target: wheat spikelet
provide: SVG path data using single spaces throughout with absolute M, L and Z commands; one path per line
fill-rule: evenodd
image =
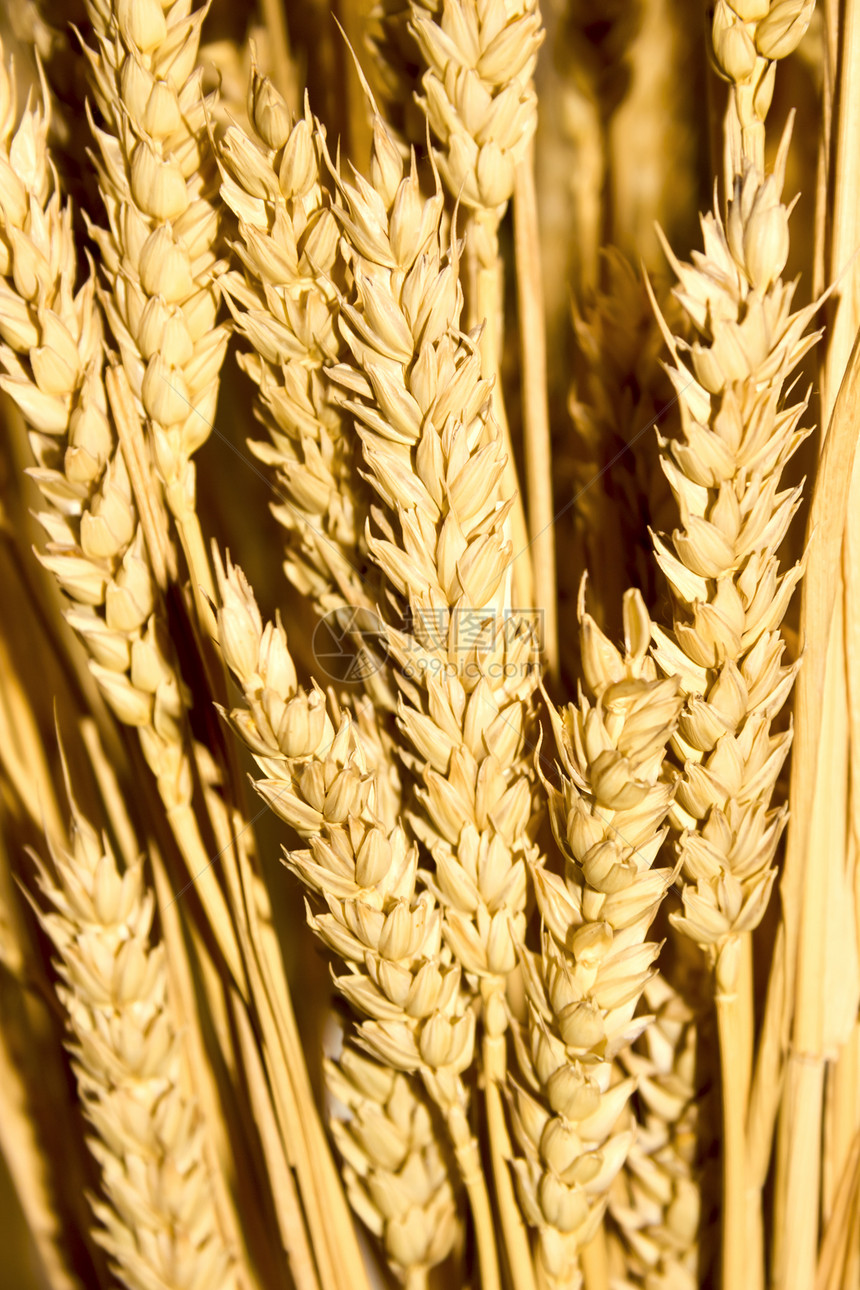
M 814 7 L 814 0 L 730 0 L 718 0 L 714 9 L 712 25 L 712 45 L 716 67 L 731 89 L 727 143 L 727 181 L 741 170 L 744 159 L 764 171 L 765 120 L 772 98 L 777 60 L 784 58 L 798 46 L 809 25 Z
M 63 984 L 60 992 L 74 1040 L 72 1049 L 79 1094 L 94 1132 L 89 1144 L 100 1166 L 105 1200 L 94 1201 L 98 1240 L 107 1251 L 118 1279 L 131 1290 L 195 1290 L 216 1285 L 233 1288 L 239 1282 L 219 1227 L 203 1143 L 203 1123 L 182 1067 L 181 1041 L 171 1015 L 163 950 L 151 942 L 154 899 L 144 886 L 141 862 L 121 873 L 107 839 L 100 836 L 73 804 L 70 850 L 52 849 L 55 878 L 42 868 L 41 888 L 51 908 L 41 920 L 57 951 Z
M 541 954 L 522 954 L 530 1020 L 517 1048 L 525 1086 L 513 1085 L 516 1135 L 521 1155 L 514 1161 L 523 1213 L 539 1234 L 539 1264 L 547 1286 L 579 1286 L 579 1254 L 597 1231 L 607 1203 L 608 1190 L 629 1149 L 633 1135 L 618 1123 L 635 1083 L 617 1074 L 612 1059 L 641 1032 L 648 1021 L 634 1015 L 659 947 L 645 940 L 653 917 L 674 876 L 672 870 L 650 868 L 667 833 L 665 823 L 673 788 L 660 777 L 666 746 L 674 731 L 681 704 L 676 680 L 659 680 L 647 654 L 651 624 L 640 597 L 630 591 L 624 605 L 626 651 L 623 657 L 581 609 L 583 670 L 590 696 L 562 711 L 548 708 L 560 762 L 560 788 L 546 782 L 553 831 L 564 859 L 564 877 L 536 867 L 532 875 L 544 929 Z
M 387 1260 L 403 1283 L 412 1290 L 425 1286 L 428 1272 L 448 1258 L 461 1236 L 456 1195 L 430 1112 L 412 1081 L 346 1046 L 337 1058 L 325 1062 L 326 1087 L 331 1098 L 347 1112 L 346 1118 L 335 1104 L 329 1125 L 345 1165 L 344 1178 L 353 1209 L 383 1244 Z
M 105 298 L 106 313 L 133 393 L 146 415 L 154 462 L 186 550 L 196 592 L 198 582 L 211 591 L 211 581 L 196 518 L 193 452 L 206 440 L 214 417 L 220 369 L 226 348 L 226 328 L 216 325 L 219 219 L 216 171 L 210 157 L 197 57 L 203 11 L 183 1 L 164 10 L 157 0 L 138 0 L 133 4 L 88 0 L 87 9 L 97 44 L 88 50 L 94 96 L 104 125 L 92 124 L 99 151 L 97 169 L 110 228 L 91 227 L 111 289 Z

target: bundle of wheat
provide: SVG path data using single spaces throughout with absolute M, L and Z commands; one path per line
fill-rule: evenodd
M 860 358 L 856 254 L 860 116 L 849 78 L 860 51 L 860 11 L 852 0 L 720 0 L 703 16 L 661 0 L 609 6 L 583 0 L 503 0 L 261 0 L 78 0 L 65 13 L 34 0 L 11 0 L 0 21 L 0 578 L 0 1146 L 29 1242 L 11 1275 L 21 1289 L 367 1290 L 372 1285 L 527 1290 L 860 1290 L 860 725 L 854 467 Z M 700 193 L 702 248 L 686 251 Z

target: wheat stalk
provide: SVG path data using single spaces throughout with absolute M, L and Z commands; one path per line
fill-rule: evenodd
M 504 993 L 524 927 L 526 858 L 534 853 L 531 775 L 524 747 L 534 723 L 528 699 L 534 688 L 532 626 L 518 615 L 508 586 L 510 550 L 503 527 L 510 504 L 499 435 L 475 348 L 458 330 L 461 302 L 457 280 L 458 246 L 442 257 L 440 193 L 420 206 L 415 168 L 405 174 L 380 124 L 375 131 L 376 185 L 339 181 L 340 212 L 352 250 L 349 260 L 356 287 L 354 300 L 344 305 L 342 327 L 355 362 L 332 371 L 349 396 L 345 405 L 356 417 L 370 479 L 382 503 L 375 513 L 381 535 L 370 540 L 371 554 L 387 580 L 394 610 L 384 634 L 400 675 L 399 727 L 404 738 L 403 756 L 418 784 L 408 822 L 435 861 L 425 880 L 445 910 L 445 939 L 481 994 L 494 1174 L 511 1264 L 520 1278 L 530 1275 L 524 1231 L 504 1161 L 509 1151 L 500 1095 L 506 1063 Z
M 259 11 L 217 0 L 77 0 L 58 17 L 39 0 L 15 0 L 0 16 L 0 384 L 10 426 L 0 470 L 0 580 L 8 580 L 0 639 L 0 1136 L 47 1290 L 105 1286 L 365 1290 L 374 1283 L 506 1290 L 858 1290 L 860 1209 L 857 688 L 852 506 L 860 358 L 854 254 L 857 116 L 851 81 L 860 1 L 720 0 L 699 16 L 670 0 L 550 5 L 546 32 L 535 0 L 264 0 Z M 688 263 L 667 250 L 675 293 L 641 281 L 621 256 L 654 259 L 649 210 L 681 245 L 714 168 L 723 179 Z M 790 277 L 812 257 L 818 296 L 829 273 L 820 382 L 804 394 L 815 308 Z M 68 835 L 50 698 L 81 784 Z M 554 309 L 549 366 L 545 295 L 562 300 L 571 264 L 579 281 L 573 340 Z M 554 492 L 576 527 L 570 564 L 555 572 Z M 808 183 L 818 149 L 814 240 L 785 192 Z M 807 549 L 791 533 L 805 468 L 814 475 Z M 319 635 L 328 628 L 352 664 L 335 684 Z M 823 427 L 818 461 L 803 427 L 807 402 Z M 342 1013 L 335 1053 L 320 1043 L 335 1000 Z M 770 901 L 790 807 L 780 910 Z M 381 112 L 359 66 L 371 41 Z M 34 869 L 24 849 L 45 833 L 51 858 Z M 806 569 L 796 649 L 791 599 Z M 305 956 L 321 947 L 334 985 Z M 261 802 L 243 805 L 243 765 Z M 239 355 L 218 397 L 228 345 Z M 588 567 L 594 604 L 574 589 Z M 554 615 L 569 615 L 557 650 Z
M 473 1055 L 474 1017 L 461 984 L 461 969 L 443 948 L 441 912 L 430 892 L 417 890 L 417 851 L 400 824 L 389 832 L 376 812 L 376 776 L 367 771 L 358 728 L 346 713 L 328 712 L 322 691 L 299 688 L 281 624 L 263 624 L 250 588 L 238 568 L 217 568 L 221 606 L 218 622 L 222 651 L 249 705 L 230 714 L 235 729 L 253 753 L 265 777 L 255 787 L 275 812 L 309 843 L 308 850 L 289 850 L 288 866 L 321 901 L 324 912 L 309 914 L 311 928 L 348 967 L 334 985 L 366 1019 L 357 1028 L 362 1043 L 381 1063 L 405 1072 L 419 1071 L 445 1119 L 472 1207 L 481 1249 L 482 1272 L 489 1285 L 497 1284 L 489 1209 L 475 1142 L 466 1117 L 469 1096 L 461 1078 Z
M 81 335 L 88 367 L 80 357 L 70 378 L 59 368 L 70 388 L 63 398 L 53 384 L 53 421 L 38 412 L 46 396 L 35 379 L 41 369 L 26 368 L 17 359 L 7 388 L 37 428 L 33 445 L 40 468 L 37 481 L 59 512 L 46 512 L 43 521 L 55 543 L 44 559 L 76 603 L 70 619 L 94 656 L 94 675 L 120 719 L 139 728 L 144 755 L 155 775 L 167 816 L 227 965 L 242 994 L 250 989 L 267 1034 L 273 1097 L 285 1140 L 294 1139 L 303 1121 L 297 1105 L 309 1096 L 303 1064 L 289 1064 L 283 1054 L 299 1052 L 279 955 L 261 945 L 270 917 L 263 894 L 248 870 L 252 862 L 246 821 L 224 806 L 217 787 L 222 771 L 198 744 L 192 751 L 206 778 L 204 798 L 226 867 L 229 901 L 225 898 L 202 836 L 207 824 L 196 815 L 195 774 L 186 724 L 187 692 L 172 660 L 161 653 L 167 634 L 156 585 L 147 557 L 154 549 L 152 524 L 144 543 L 126 471 L 126 452 L 134 454 L 138 414 L 120 371 L 107 375 L 114 399 L 109 409 L 104 398 L 99 322 L 92 279 L 72 298 L 75 264 L 65 211 L 66 240 L 54 237 L 55 254 L 62 248 L 63 295 L 48 280 L 42 293 L 49 302 L 59 295 L 67 322 L 59 337 Z M 321 1225 L 321 1193 L 329 1182 L 323 1171 L 310 1177 L 310 1149 L 295 1153 L 309 1211 Z M 76 443 L 60 457 L 55 446 L 66 432 L 60 413 L 85 447 L 97 433 L 93 450 L 77 466 Z M 58 330 L 43 303 L 33 314 Z M 92 410 L 83 398 L 93 385 L 99 398 Z M 127 436 L 120 450 L 114 427 L 122 424 Z M 69 481 L 57 464 L 84 477 Z M 60 219 L 59 196 L 47 209 Z M 86 470 L 95 478 L 90 501 Z M 77 392 L 85 374 L 89 383 L 83 396 Z M 254 892 L 250 908 L 241 883 Z M 312 1121 L 304 1130 L 310 1139 L 315 1135 Z

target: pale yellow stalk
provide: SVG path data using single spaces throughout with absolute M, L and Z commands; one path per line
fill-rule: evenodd
M 783 1220 L 774 1229 L 774 1285 L 781 1290 L 796 1290 L 813 1278 L 818 1240 L 818 1204 L 810 1200 L 831 1190 L 820 1166 L 820 1141 L 830 1146 L 829 1168 L 840 1175 L 848 1146 L 857 1130 L 860 1105 L 839 1099 L 822 1138 L 828 1059 L 835 1060 L 855 1028 L 860 992 L 858 911 L 854 899 L 857 877 L 856 836 L 859 801 L 856 796 L 853 751 L 860 736 L 860 726 L 852 700 L 856 688 L 848 673 L 857 613 L 857 575 L 848 558 L 857 544 L 856 511 L 860 501 L 857 467 L 853 469 L 845 513 L 833 497 L 826 518 L 842 545 L 842 558 L 827 575 L 836 579 L 830 617 L 811 616 L 812 602 L 804 600 L 800 622 L 806 649 L 816 659 L 826 657 L 822 679 L 824 699 L 818 727 L 815 708 L 798 707 L 797 723 L 808 720 L 816 764 L 798 756 L 791 791 L 792 821 L 786 871 L 793 884 L 802 865 L 802 885 L 793 889 L 785 907 L 789 934 L 790 974 L 788 1008 L 794 1011 L 792 1042 L 787 1061 L 784 1146 L 778 1171 L 778 1210 Z M 828 188 L 833 200 L 826 261 L 829 282 L 835 283 L 837 296 L 831 308 L 821 372 L 821 401 L 825 451 L 830 434 L 839 433 L 835 410 L 841 383 L 847 376 L 860 315 L 860 277 L 855 260 L 860 223 L 856 215 L 857 149 L 860 138 L 860 111 L 849 85 L 860 47 L 860 8 L 848 3 L 841 11 L 833 118 L 835 154 Z M 813 797 L 797 791 L 801 778 L 813 780 Z M 827 549 L 815 555 L 836 557 L 828 538 Z M 817 606 L 827 613 L 826 599 Z
M 518 313 L 522 367 L 526 489 L 531 557 L 534 570 L 534 600 L 542 614 L 541 644 L 549 676 L 558 678 L 559 660 L 555 534 L 550 426 L 547 387 L 547 367 L 541 246 L 534 164 L 534 150 L 531 146 L 516 171 L 514 205 L 515 249 L 518 296 Z

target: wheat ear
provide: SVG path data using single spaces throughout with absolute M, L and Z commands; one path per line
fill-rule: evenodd
M 194 772 L 186 723 L 187 692 L 171 657 L 164 652 L 164 617 L 148 556 L 155 550 L 151 525 L 145 544 L 126 468 L 126 451 L 140 465 L 134 451 L 138 414 L 121 370 L 108 372 L 111 408 L 105 394 L 100 320 L 91 279 L 73 296 L 76 265 L 68 211 L 53 194 L 39 219 L 30 211 L 19 232 L 8 233 L 13 285 L 17 282 L 29 290 L 33 303 L 9 289 L 6 300 L 16 301 L 18 322 L 7 327 L 3 335 L 30 356 L 22 360 L 4 346 L 5 385 L 34 428 L 31 440 L 38 465 L 34 475 L 50 508 L 40 517 L 52 541 L 43 559 L 74 603 L 68 617 L 90 652 L 94 677 L 120 720 L 139 729 L 142 751 L 154 774 L 172 829 L 224 959 L 243 995 L 248 974 L 270 1040 L 266 1052 L 273 1060 L 280 1047 L 296 1052 L 299 1044 L 290 1031 L 290 1010 L 278 957 L 247 946 L 266 919 L 266 904 L 257 882 L 247 874 L 246 823 L 225 807 L 216 791 L 205 796 L 222 850 L 236 923 L 223 894 L 194 809 Z M 9 157 L 38 160 L 49 186 L 41 120 L 28 113 L 18 145 L 9 144 Z M 300 1068 L 288 1076 L 280 1066 L 273 1079 L 279 1107 L 294 1126 L 300 1119 L 295 1103 L 302 1095 Z M 4 173 L 10 211 L 18 210 L 13 199 L 27 180 L 38 193 L 38 175 L 16 175 L 11 165 Z M 234 854 L 238 854 L 245 880 L 254 888 L 251 927 L 233 874 Z M 194 746 L 210 784 L 219 774 L 203 749 Z M 31 286 L 23 270 L 34 264 L 39 274 Z M 122 424 L 126 437 L 121 450 L 114 429 Z M 144 478 L 143 497 L 151 495 Z
M 800 564 L 781 574 L 776 554 L 799 503 L 800 487 L 779 490 L 783 469 L 806 433 L 798 428 L 806 403 L 785 396 L 787 378 L 817 339 L 806 332 L 816 305 L 792 312 L 793 285 L 781 280 L 789 245 L 788 210 L 781 200 L 789 137 L 785 132 L 772 176 L 766 177 L 749 161 L 734 179 L 724 218 L 713 212 L 703 222 L 705 251 L 688 266 L 671 259 L 679 280 L 678 299 L 697 335 L 689 347 L 669 337 L 682 426 L 682 439 L 661 448 L 663 466 L 679 508 L 681 527 L 672 534 L 671 548 L 655 536 L 656 557 L 674 594 L 674 623 L 670 633 L 655 628 L 656 658 L 665 672 L 679 675 L 688 701 L 675 744 L 681 771 L 673 817 L 679 836 L 684 911 L 672 923 L 706 949 L 715 965 L 724 1070 L 726 1203 L 723 1266 L 726 1287 L 747 1273 L 743 1230 L 754 1209 L 745 1207 L 745 1148 L 743 1140 L 752 1053 L 751 932 L 762 920 L 775 876 L 773 858 L 787 815 L 770 804 L 776 780 L 788 752 L 792 731 L 772 734 L 771 725 L 790 692 L 797 666 L 784 666 L 780 625 L 802 570 Z
M 100 1166 L 105 1199 L 93 1202 L 99 1225 L 95 1236 L 110 1256 L 116 1276 L 131 1290 L 189 1290 L 216 1285 L 232 1288 L 238 1284 L 237 1271 L 218 1224 L 211 1179 L 205 1161 L 202 1121 L 183 1066 L 182 1043 L 171 1012 L 163 950 L 151 941 L 154 898 L 145 888 L 141 862 L 121 873 L 110 845 L 72 804 L 71 849 L 52 849 L 54 876 L 42 868 L 40 885 L 51 909 L 40 918 L 59 955 L 60 993 L 73 1037 L 73 1062 L 80 1096 L 94 1133 L 89 1144 Z
M 28 649 L 32 647 L 32 620 L 9 611 L 0 628 L 0 662 L 5 680 L 0 692 L 0 980 L 0 1153 L 14 1185 L 45 1282 L 58 1290 L 84 1290 L 82 1278 L 99 1276 L 85 1244 L 89 1217 L 81 1192 L 88 1179 L 81 1165 L 86 1156 L 79 1118 L 68 1099 L 67 1072 L 63 1058 L 61 1025 L 44 1004 L 54 995 L 31 919 L 27 920 L 17 883 L 20 873 L 19 855 L 23 838 L 49 839 L 59 845 L 65 840 L 65 824 L 56 797 L 32 702 L 33 692 L 15 673 L 8 640 L 22 627 Z M 44 660 L 37 654 L 39 670 Z
M 272 949 L 269 911 L 259 879 L 252 872 L 247 825 L 230 801 L 223 801 L 219 769 L 206 749 L 191 744 L 185 718 L 189 697 L 171 656 L 163 648 L 167 637 L 159 590 L 149 558 L 170 549 L 158 524 L 157 492 L 149 475 L 145 451 L 138 453 L 141 419 L 122 369 L 112 369 L 103 381 L 100 319 L 91 278 L 75 297 L 72 293 L 76 269 L 68 208 L 61 208 L 57 193 L 49 199 L 44 213 L 34 216 L 21 197 L 25 186 L 10 164 L 2 175 L 10 189 L 9 208 L 15 213 L 23 203 L 21 236 L 11 233 L 12 287 L 19 258 L 18 281 L 30 294 L 22 299 L 19 291 L 7 290 L 11 321 L 2 334 L 30 356 L 19 360 L 7 344 L 2 358 L 9 373 L 4 385 L 36 430 L 32 440 L 39 469 L 35 476 L 51 507 L 42 518 L 52 542 L 45 559 L 74 604 L 70 618 L 93 657 L 92 671 L 120 721 L 139 728 L 142 750 L 155 775 L 172 829 L 219 947 L 244 1000 L 250 991 L 266 1037 L 271 1085 L 267 1092 L 276 1102 L 283 1139 L 295 1142 L 293 1153 L 310 1221 L 320 1237 L 319 1258 L 337 1260 L 329 1248 L 333 1232 L 340 1236 L 349 1215 L 335 1195 L 330 1206 L 322 1203 L 322 1194 L 333 1191 L 333 1167 L 322 1142 L 322 1127 L 297 1109 L 310 1101 L 279 954 Z M 231 902 L 226 901 L 194 807 L 203 802 L 218 843 Z M 45 172 L 45 192 L 50 185 L 42 148 L 28 145 L 36 126 L 30 113 L 15 155 L 28 165 L 34 155 Z M 154 503 L 145 542 L 135 502 Z M 129 459 L 137 470 L 138 487 L 132 490 L 126 468 Z M 194 799 L 195 769 L 203 779 L 203 794 Z M 315 1171 L 311 1177 L 309 1142 L 315 1147 Z M 323 1233 L 324 1209 L 331 1231 Z M 39 176 L 30 185 L 38 193 Z
M 663 1285 L 678 1290 L 696 1290 L 701 1283 L 699 1233 L 701 1202 L 695 1155 L 697 1132 L 696 1026 L 694 1014 L 665 978 L 656 973 L 645 987 L 643 999 L 654 1020 L 633 1047 L 619 1057 L 626 1072 L 636 1079 L 636 1137 L 610 1194 L 609 1211 L 625 1246 L 625 1278 L 618 1290 L 656 1290 Z
M 1 334 L 30 357 L 19 359 L 8 344 L 1 353 L 9 375 L 3 381 L 34 429 L 31 439 L 37 462 L 36 479 L 50 507 L 41 518 L 52 542 L 43 558 L 73 602 L 69 618 L 90 652 L 95 679 L 122 723 L 138 727 L 143 753 L 152 770 L 174 834 L 219 947 L 241 994 L 246 997 L 249 982 L 267 1039 L 271 1086 L 285 1140 L 292 1139 L 308 1214 L 321 1230 L 323 1205 L 318 1194 L 333 1186 L 331 1160 L 319 1169 L 324 1147 L 318 1142 L 316 1176 L 310 1177 L 310 1149 L 298 1139 L 303 1128 L 310 1141 L 323 1132 L 317 1121 L 302 1117 L 297 1107 L 310 1101 L 306 1074 L 300 1060 L 291 1065 L 283 1054 L 300 1052 L 279 956 L 260 942 L 271 919 L 259 880 L 249 873 L 247 825 L 217 791 L 205 793 L 205 804 L 218 837 L 233 908 L 228 908 L 193 806 L 194 771 L 186 725 L 187 693 L 171 657 L 163 652 L 167 633 L 149 558 L 156 549 L 151 524 L 145 544 L 126 468 L 126 452 L 142 467 L 134 447 L 140 419 L 121 369 L 107 376 L 113 398 L 109 409 L 105 392 L 100 322 L 92 278 L 73 296 L 76 265 L 68 211 L 53 194 L 42 211 L 22 199 L 27 184 L 34 194 L 50 188 L 41 117 L 27 113 L 17 142 L 6 143 L 10 160 L 1 177 L 9 194 L 4 204 L 13 214 L 21 209 L 21 227 L 4 226 L 11 270 L 5 292 L 7 321 Z M 193 747 L 211 787 L 219 774 L 205 750 Z M 335 1203 L 326 1208 L 332 1227 L 347 1214 Z M 114 429 L 122 424 L 126 436 L 121 450 Z M 139 496 L 152 496 L 145 474 Z M 328 1251 L 324 1240 L 318 1248 L 321 1260 Z M 16 175 L 11 159 L 25 172 Z
M 93 90 L 102 124 L 92 123 L 98 150 L 97 167 L 109 228 L 91 228 L 110 287 L 104 305 L 132 392 L 146 415 L 154 463 L 185 551 L 197 604 L 207 622 L 209 612 L 200 590 L 212 596 L 211 575 L 195 509 L 195 469 L 190 457 L 208 437 L 215 414 L 219 373 L 226 349 L 227 329 L 216 325 L 219 228 L 217 174 L 209 147 L 197 56 L 204 11 L 184 2 L 166 9 L 156 0 L 137 0 L 132 4 L 102 0 L 88 0 L 87 7 L 97 46 L 87 49 Z
M 91 672 L 119 720 L 138 729 L 144 755 L 154 774 L 181 849 L 194 874 L 209 864 L 191 806 L 193 777 L 186 745 L 184 687 L 164 640 L 152 557 L 166 559 L 167 541 L 155 510 L 146 541 L 135 502 L 125 451 L 120 450 L 116 429 L 118 423 L 131 435 L 139 422 L 121 372 L 105 371 L 101 320 L 92 276 L 75 292 L 78 264 L 72 235 L 70 210 L 54 187 L 46 145 L 46 120 L 37 109 L 27 109 L 13 137 L 8 115 L 1 149 L 4 219 L 0 227 L 3 267 L 0 361 L 6 373 L 0 385 L 16 401 L 28 424 L 36 468 L 31 472 L 47 506 L 38 517 L 50 540 L 42 559 L 72 603 L 66 618 L 88 648 Z M 204 873 L 199 891 L 233 974 L 241 982 L 243 974 L 226 907 L 213 875 Z
M 219 281 L 235 320 L 236 330 L 251 346 L 238 361 L 259 389 L 254 411 L 269 433 L 269 442 L 250 442 L 251 451 L 273 471 L 282 500 L 272 511 L 289 533 L 285 568 L 288 578 L 324 613 L 348 608 L 364 610 L 365 622 L 373 622 L 376 594 L 362 571 L 368 562 L 363 530 L 369 503 L 356 471 L 356 447 L 325 371 L 342 356 L 343 344 L 336 327 L 338 297 L 345 271 L 330 195 L 320 171 L 319 145 L 310 111 L 294 123 L 285 102 L 268 79 L 252 73 L 249 106 L 253 136 L 232 125 L 217 146 L 224 200 L 237 216 L 239 237 L 234 248 L 242 269 L 224 274 Z M 384 677 L 369 667 L 366 679 L 380 702 L 394 702 L 385 692 Z
M 329 1125 L 344 1162 L 344 1179 L 353 1209 L 384 1246 L 386 1259 L 408 1290 L 425 1290 L 430 1271 L 447 1259 L 462 1237 L 457 1197 L 430 1110 L 412 1080 L 346 1046 L 337 1058 L 325 1061 L 326 1088 L 335 1103 Z
M 513 537 L 519 552 L 528 546 L 528 535 L 501 391 L 501 353 L 503 322 L 503 266 L 498 243 L 499 226 L 514 189 L 517 168 L 527 156 L 536 123 L 537 103 L 533 85 L 534 68 L 543 33 L 537 0 L 512 8 L 499 0 L 442 0 L 442 4 L 411 2 L 412 19 L 409 25 L 426 69 L 421 77 L 422 103 L 431 130 L 439 145 L 434 153 L 448 192 L 469 211 L 468 243 L 470 263 L 474 264 L 470 294 L 471 323 L 485 322 L 480 342 L 485 375 L 496 382 L 496 409 L 506 451 L 505 492 L 515 500 L 512 512 Z M 535 603 L 530 561 L 524 560 L 513 569 L 518 604 L 525 609 Z
M 535 721 L 530 699 L 536 683 L 534 626 L 511 603 L 506 519 L 512 499 L 507 493 L 503 449 L 490 394 L 473 341 L 459 332 L 462 300 L 458 279 L 459 246 L 443 247 L 440 192 L 422 202 L 414 164 L 406 173 L 381 123 L 374 129 L 375 184 L 338 178 L 338 207 L 355 287 L 343 305 L 340 325 L 354 361 L 332 370 L 357 425 L 369 479 L 379 497 L 368 547 L 388 586 L 385 637 L 401 691 L 398 710 L 402 755 L 414 786 L 408 822 L 434 862 L 425 879 L 444 909 L 445 938 L 481 997 L 484 1066 L 495 1177 L 509 1257 L 518 1277 L 530 1275 L 526 1236 L 510 1184 L 501 1093 L 506 1065 L 504 995 L 525 928 L 526 860 L 535 853 L 532 772 L 526 749 Z
M 419 1072 L 445 1118 L 472 1207 L 481 1254 L 482 1273 L 490 1287 L 498 1287 L 491 1218 L 477 1147 L 467 1120 L 468 1094 L 460 1076 L 473 1060 L 475 1026 L 468 995 L 461 987 L 461 970 L 442 943 L 442 914 L 430 892 L 418 890 L 418 855 L 400 823 L 390 830 L 376 812 L 376 776 L 368 771 L 359 729 L 346 712 L 328 711 L 322 691 L 300 688 L 281 623 L 263 625 L 253 594 L 239 569 L 219 564 L 219 633 L 224 656 L 244 694 L 246 706 L 231 713 L 233 727 L 251 750 L 264 776 L 255 786 L 268 805 L 310 845 L 287 852 L 288 865 L 315 897 L 320 912 L 309 912 L 309 924 L 329 949 L 346 963 L 347 971 L 334 979 L 337 989 L 365 1019 L 358 1028 L 361 1043 L 384 1064 L 405 1072 Z
M 742 171 L 744 162 L 749 162 L 762 173 L 765 166 L 765 121 L 772 99 L 777 61 L 794 51 L 808 28 L 816 0 L 730 0 L 716 0 L 712 23 L 712 47 L 717 70 L 730 86 L 730 105 L 726 145 L 726 182 L 731 187 L 734 176 Z
M 531 872 L 544 928 L 540 955 L 523 950 L 522 958 L 529 1009 L 527 1032 L 517 1044 L 525 1086 L 512 1084 L 519 1157 L 514 1161 L 524 1215 L 538 1233 L 538 1264 L 544 1286 L 579 1286 L 579 1255 L 601 1225 L 610 1186 L 629 1150 L 633 1134 L 617 1125 L 634 1087 L 634 1080 L 617 1078 L 612 1059 L 641 1032 L 649 1020 L 634 1015 L 660 946 L 646 940 L 651 922 L 675 875 L 672 869 L 651 869 L 667 831 L 665 822 L 674 791 L 662 774 L 666 747 L 675 730 L 681 705 L 676 679 L 659 680 L 648 653 L 651 623 L 638 592 L 628 592 L 624 602 L 625 650 L 623 657 L 581 607 L 583 672 L 588 693 L 564 710 L 548 707 L 559 759 L 560 786 L 545 782 L 554 834 L 564 861 L 564 876 L 538 866 Z

